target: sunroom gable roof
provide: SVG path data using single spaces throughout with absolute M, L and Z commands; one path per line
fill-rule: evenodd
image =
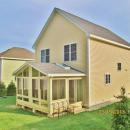
M 26 66 L 30 66 L 35 69 L 37 70 L 43 74 L 48 77 L 60 77 L 75 76 L 83 76 L 87 75 L 85 73 L 78 70 L 76 70 L 70 67 L 70 69 L 65 69 L 61 67 L 54 63 L 43 63 L 31 62 L 27 62 L 12 74 L 16 75 L 22 68 L 24 68 Z

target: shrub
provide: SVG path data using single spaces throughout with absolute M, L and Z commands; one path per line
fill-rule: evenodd
M 115 104 L 114 112 L 112 122 L 113 122 L 112 126 L 114 129 L 115 130 L 130 130 L 130 113 L 128 105 L 128 97 L 127 99 L 125 88 L 122 87 L 121 90 L 121 94 L 119 96 L 115 96 L 116 98 L 120 100 L 120 101 Z
M 7 96 L 15 96 L 16 94 L 16 87 L 14 82 L 12 81 L 11 81 L 7 88 Z
M 6 96 L 6 88 L 4 83 L 2 82 L 0 82 L 0 97 Z

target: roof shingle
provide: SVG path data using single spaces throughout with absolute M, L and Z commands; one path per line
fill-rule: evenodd
M 34 53 L 24 48 L 12 47 L 14 48 L 11 48 L 1 53 L 0 52 L 0 57 L 11 58 L 15 58 L 28 59 L 34 59 L 35 58 Z
M 14 72 L 14 75 L 21 70 L 24 66 L 29 65 L 37 70 L 47 76 L 52 76 L 54 77 L 57 76 L 55 77 L 60 76 L 85 76 L 85 73 L 82 72 L 74 69 L 70 67 L 70 69 L 65 69 L 62 67 L 61 67 L 58 65 L 54 63 L 43 63 L 31 62 L 27 62 L 22 66 L 20 67 L 22 68 L 20 68 Z
M 87 34 L 89 35 L 92 34 L 106 39 L 120 43 L 125 45 L 130 46 L 130 44 L 125 40 L 108 29 L 99 25 L 93 23 L 87 20 L 81 18 L 75 15 L 69 13 L 60 9 L 56 8 L 55 9 L 55 10 L 67 19 L 69 20 L 76 25 L 81 29 Z

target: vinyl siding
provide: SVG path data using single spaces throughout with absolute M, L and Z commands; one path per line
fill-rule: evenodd
M 6 86 L 13 80 L 15 83 L 15 77 L 12 75 L 14 71 L 18 69 L 19 67 L 25 63 L 25 61 L 13 60 L 11 60 L 3 59 L 2 68 L 2 82 L 4 82 Z
M 50 49 L 50 62 L 53 63 L 65 63 L 73 67 L 86 73 L 87 73 L 87 41 L 86 34 L 79 29 L 79 28 L 69 21 L 62 16 L 57 13 L 56 12 L 53 18 L 49 24 L 46 30 L 40 40 L 37 44 L 36 49 L 36 59 L 39 63 L 41 59 L 40 56 L 40 54 L 42 49 Z M 64 62 L 64 45 L 70 44 L 72 43 L 77 43 L 77 60 L 75 61 L 70 61 Z M 83 80 L 84 90 L 84 105 L 87 105 L 88 103 L 88 96 L 87 98 L 88 92 L 87 82 L 87 78 L 86 76 Z
M 115 95 L 119 94 L 120 90 L 120 89 L 123 85 L 126 89 L 128 94 L 129 92 L 130 94 L 130 55 L 130 51 L 126 49 L 112 45 L 109 44 L 104 42 L 91 39 L 90 42 L 90 66 L 91 64 L 90 71 L 90 97 L 91 105 L 97 104 L 108 100 L 114 97 L 114 95 Z M 106 85 L 105 82 L 104 77 L 105 73 L 107 73 L 111 74 L 111 83 Z M 120 71 L 117 70 L 117 63 L 122 63 L 122 70 Z
M 44 34 L 41 38 L 38 44 L 37 43 L 36 52 L 36 59 L 39 63 L 41 59 L 40 56 L 40 54 L 42 49 L 50 49 L 50 62 L 53 63 L 63 63 L 64 61 L 64 45 L 72 43 L 77 43 L 77 59 L 76 61 L 64 62 L 68 64 L 69 64 L 74 67 L 82 71 L 86 72 L 86 37 L 84 33 L 78 28 L 73 24 L 67 20 L 62 16 L 57 13 L 55 15 L 49 24 Z

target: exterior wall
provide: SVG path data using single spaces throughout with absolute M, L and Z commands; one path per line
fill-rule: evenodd
M 13 80 L 15 83 L 15 77 L 12 75 L 14 71 L 18 69 L 19 67 L 25 63 L 25 61 L 16 60 L 12 60 L 2 59 L 2 63 L 3 61 L 2 66 L 2 80 L 1 78 L 2 82 L 4 82 L 6 86 Z
M 39 63 L 40 61 L 40 54 L 42 49 L 46 49 L 49 48 L 50 50 L 50 62 L 53 63 L 66 63 L 76 68 L 85 72 L 86 72 L 86 52 L 86 41 L 87 43 L 86 35 L 78 28 L 73 24 L 67 20 L 62 16 L 57 13 L 55 15 L 49 24 L 47 28 L 36 47 L 36 59 Z M 64 61 L 64 45 L 69 44 L 71 43 L 77 43 L 77 61 L 65 62 Z
M 91 105 L 100 104 L 98 103 L 104 102 L 113 98 L 114 98 L 114 95 L 118 95 L 120 91 L 120 89 L 123 85 L 126 89 L 127 93 L 130 93 L 130 51 L 126 49 L 112 45 L 109 44 L 102 41 L 99 41 L 92 39 L 90 41 L 90 101 Z M 105 73 L 110 73 L 111 75 L 111 83 L 106 85 L 105 82 Z M 120 63 L 118 62 L 122 63 L 122 70 L 120 71 L 117 70 L 117 63 Z
M 67 20 L 62 16 L 57 13 L 55 15 L 49 24 L 44 34 L 40 39 L 38 44 L 37 45 L 35 50 L 36 58 L 37 61 L 40 62 L 40 57 L 42 48 L 43 49 L 50 49 L 50 62 L 53 63 L 65 63 L 77 69 L 87 73 L 87 38 L 85 33 L 83 32 L 76 26 L 72 23 Z M 77 60 L 75 61 L 64 62 L 64 45 L 69 44 L 74 42 L 75 43 L 77 43 Z M 88 77 L 86 77 L 83 79 L 84 91 L 84 106 L 87 106 L 88 104 L 88 87 L 87 80 L 88 82 Z

